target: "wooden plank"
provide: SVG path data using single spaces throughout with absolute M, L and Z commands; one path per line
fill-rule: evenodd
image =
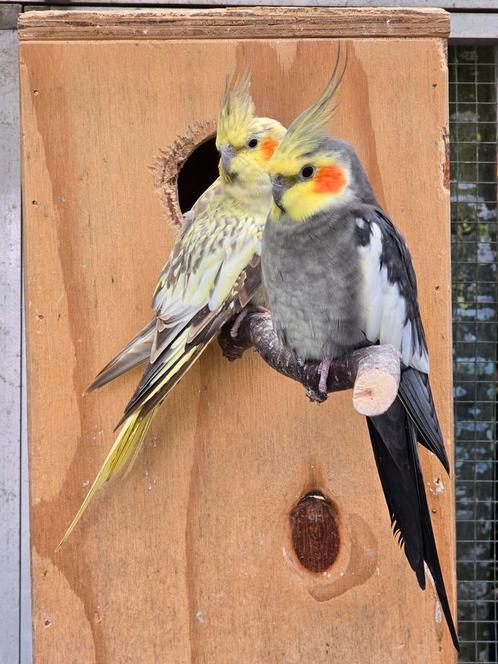
M 21 432 L 20 428 L 21 364 L 21 215 L 18 88 L 17 39 L 15 31 L 1 30 L 0 35 L 0 217 L 2 225 L 2 241 L 0 245 L 0 307 L 1 311 L 0 334 L 0 421 L 2 425 L 2 439 L 0 447 L 0 560 L 0 619 L 2 626 L 2 636 L 0 640 L 0 662 L 17 662 L 19 657 L 19 597 L 20 575 L 19 561 L 20 539 L 19 527 L 20 519 L 20 450 Z
M 447 38 L 449 31 L 449 18 L 446 12 L 436 9 L 361 9 L 299 8 L 277 7 L 268 12 L 266 8 L 244 8 L 228 9 L 176 9 L 108 12 L 70 11 L 27 12 L 21 15 L 19 21 L 20 40 L 111 39 L 217 39 L 221 38 L 242 39 L 259 38 L 264 34 L 267 38 L 355 36 L 359 34 L 364 37 L 421 37 L 430 36 Z
M 401 6 L 405 8 L 430 8 L 437 7 L 449 10 L 462 10 L 467 11 L 494 10 L 498 9 L 498 0 L 454 0 L 354 0 L 354 7 L 385 7 L 397 8 Z M 191 4 L 198 6 L 220 5 L 219 0 L 196 0 L 192 2 L 185 0 L 170 0 L 166 2 L 162 0 L 107 0 L 106 5 L 133 5 L 137 7 L 142 5 L 149 6 L 171 6 L 178 5 L 187 6 Z M 320 6 L 344 8 L 349 8 L 352 0 L 286 0 L 286 6 Z M 225 0 L 224 6 L 235 6 L 239 5 L 248 6 L 278 6 L 282 4 L 281 0 L 229 0 Z M 64 4 L 77 7 L 87 5 L 89 0 L 66 0 Z M 48 4 L 45 0 L 29 0 L 29 5 L 37 5 L 42 8 Z M 0 4 L 5 0 L 0 0 Z
M 273 372 L 253 353 L 231 366 L 214 346 L 174 392 L 156 418 L 149 440 L 131 475 L 99 495 L 65 549 L 56 555 L 54 549 L 114 438 L 112 430 L 139 376 L 137 372 L 86 398 L 81 394 L 97 371 L 149 317 L 150 294 L 176 231 L 166 221 L 148 169 L 158 151 L 189 132 L 194 123 L 210 124 L 216 116 L 225 73 L 242 64 L 252 67 L 254 99 L 260 112 L 288 123 L 322 90 L 330 67 L 309 64 L 334 62 L 337 41 L 322 39 L 67 42 L 21 43 L 30 424 L 31 503 L 36 661 L 54 664 L 136 662 L 296 663 L 337 661 L 375 664 L 454 663 L 454 651 L 430 587 L 423 593 L 393 537 L 363 419 L 352 411 L 350 392 L 334 396 L 321 408 L 307 402 L 301 388 Z M 356 144 L 382 204 L 406 234 L 418 270 L 421 305 L 431 351 L 433 388 L 448 450 L 452 454 L 449 198 L 446 180 L 447 76 L 444 41 L 433 39 L 348 39 L 349 67 L 341 92 L 341 106 L 331 126 L 335 134 Z M 336 503 L 342 544 L 334 566 L 321 575 L 302 569 L 293 553 L 288 516 L 301 496 L 310 489 L 320 490 Z M 423 454 L 425 476 L 448 593 L 454 598 L 454 503 L 452 482 L 430 454 Z

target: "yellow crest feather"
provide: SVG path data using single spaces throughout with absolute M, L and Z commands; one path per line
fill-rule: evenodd
M 225 86 L 218 118 L 216 145 L 230 144 L 237 147 L 244 142 L 251 124 L 255 116 L 255 108 L 254 103 L 250 94 L 250 75 L 247 70 L 244 73 L 225 78 Z
M 290 126 L 285 137 L 275 152 L 272 161 L 272 171 L 278 170 L 278 162 L 302 158 L 315 150 L 320 146 L 326 126 L 338 107 L 338 103 L 332 106 L 333 100 L 342 82 L 347 66 L 347 50 L 344 64 L 340 69 L 341 48 L 339 43 L 334 70 L 324 90 L 318 99 L 307 109 L 296 118 Z

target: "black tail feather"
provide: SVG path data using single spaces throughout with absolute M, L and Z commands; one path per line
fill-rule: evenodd
M 384 415 L 367 419 L 368 427 L 378 471 L 393 525 L 394 533 L 398 534 L 410 566 L 415 571 L 420 588 L 425 588 L 425 562 L 433 578 L 437 594 L 455 647 L 459 650 L 459 644 L 449 605 L 436 547 L 418 454 L 417 441 L 418 428 L 400 401 L 396 400 Z
M 455 647 L 459 650 L 459 644 L 458 637 L 452 617 L 439 560 L 434 534 L 430 517 L 430 513 L 426 495 L 418 451 L 417 433 L 415 427 L 412 422 L 408 421 L 409 439 L 409 455 L 411 459 L 411 463 L 415 471 L 416 481 L 420 511 L 422 518 L 424 558 L 428 568 L 432 576 L 437 594 Z
M 422 530 L 418 508 L 417 497 L 407 454 L 400 450 L 398 454 L 392 455 L 389 450 L 389 446 L 384 443 L 384 439 L 392 440 L 394 436 L 400 435 L 396 433 L 396 418 L 393 422 L 394 428 L 390 421 L 392 416 L 391 407 L 390 411 L 381 417 L 367 418 L 369 432 L 379 475 L 389 511 L 394 535 L 399 535 L 399 542 L 403 549 L 410 565 L 416 574 L 420 586 L 425 589 L 425 580 Z

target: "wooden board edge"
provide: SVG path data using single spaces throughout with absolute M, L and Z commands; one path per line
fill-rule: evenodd
M 370 38 L 375 37 L 433 37 L 448 38 L 450 30 L 450 15 L 442 9 L 375 8 L 271 7 L 235 7 L 233 8 L 96 11 L 33 11 L 20 14 L 18 25 L 19 38 L 23 41 L 138 39 L 224 39 L 352 37 Z

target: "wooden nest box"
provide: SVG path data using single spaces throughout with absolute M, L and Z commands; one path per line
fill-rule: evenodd
M 230 365 L 214 343 L 159 411 L 143 451 L 129 477 L 100 493 L 62 553 L 53 551 L 113 441 L 113 429 L 140 375 L 137 371 L 86 397 L 82 393 L 100 368 L 148 320 L 155 281 L 177 233 L 176 168 L 201 143 L 213 135 L 225 74 L 249 66 L 257 112 L 288 123 L 319 94 L 331 73 L 339 40 L 348 45 L 349 62 L 331 132 L 355 145 L 379 199 L 406 237 L 417 269 L 421 305 L 431 356 L 434 394 L 448 449 L 452 451 L 449 205 L 447 155 L 447 14 L 438 10 L 275 8 L 94 12 L 32 12 L 21 15 L 20 36 L 24 165 L 25 265 L 28 344 L 32 572 L 36 663 L 291 664 L 338 662 L 345 664 L 454 663 L 454 650 L 432 589 L 422 592 L 394 538 L 364 422 L 351 406 L 351 392 L 334 395 L 320 408 L 306 401 L 301 387 L 270 370 L 254 352 Z M 427 490 L 449 593 L 454 597 L 453 488 L 437 461 L 422 450 Z M 165 181 L 155 181 L 149 169 L 164 149 L 168 155 Z M 196 161 L 201 178 L 214 169 L 207 155 Z

